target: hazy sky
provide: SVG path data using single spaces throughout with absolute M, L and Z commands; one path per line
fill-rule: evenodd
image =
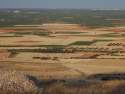
M 125 0 L 0 0 L 0 8 L 93 8 L 108 9 L 125 9 Z

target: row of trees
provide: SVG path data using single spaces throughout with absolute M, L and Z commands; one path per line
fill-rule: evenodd
M 113 21 L 111 20 L 105 20 L 108 19 L 125 19 L 125 12 L 121 11 L 115 11 L 117 12 L 111 11 L 99 11 L 83 10 L 31 10 L 23 11 L 22 9 L 22 11 L 18 13 L 10 12 L 0 12 L 0 26 L 10 26 L 20 24 L 39 24 L 51 22 L 60 22 L 73 23 L 77 23 L 83 25 L 95 27 L 100 26 L 111 26 L 113 25 Z M 35 13 L 31 13 L 28 11 L 31 11 Z

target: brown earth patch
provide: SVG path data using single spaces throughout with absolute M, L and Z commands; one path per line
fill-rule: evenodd
M 10 53 L 6 50 L 0 49 L 0 60 L 3 60 L 9 57 Z
M 121 28 L 117 29 L 111 29 L 111 31 L 118 32 L 125 32 L 125 28 Z
M 15 32 L 15 30 L 11 29 L 0 29 L 0 32 Z

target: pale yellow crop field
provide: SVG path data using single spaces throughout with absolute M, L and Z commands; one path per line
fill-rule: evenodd
M 124 60 L 120 59 L 114 59 L 116 60 L 110 59 L 86 59 L 84 60 L 78 60 L 74 61 L 76 60 L 69 61 L 71 60 L 64 61 L 67 63 L 63 63 L 63 65 L 70 68 L 75 70 L 79 70 L 79 71 L 84 73 L 88 75 L 95 74 L 99 74 L 103 73 L 101 74 L 108 73 L 124 73 L 125 71 L 125 65 Z M 71 63 L 68 63 L 69 62 Z

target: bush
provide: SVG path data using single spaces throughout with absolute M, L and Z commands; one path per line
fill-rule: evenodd
M 36 94 L 38 89 L 37 88 L 33 81 L 29 80 L 23 73 L 21 73 L 14 71 L 0 71 L 0 94 Z

